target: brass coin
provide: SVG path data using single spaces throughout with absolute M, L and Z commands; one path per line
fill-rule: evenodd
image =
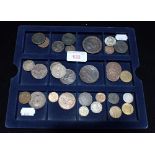
M 43 42 L 43 43 L 38 45 L 39 47 L 44 48 L 48 47 L 49 43 L 49 40 L 46 36 L 45 42 Z
M 54 92 L 50 92 L 52 93 L 49 93 L 48 97 L 49 101 L 55 103 L 53 102 L 57 102 L 59 97 L 58 93 Z
M 25 104 L 29 103 L 29 102 L 31 99 L 31 94 L 30 93 L 25 91 L 26 92 L 20 92 L 19 95 L 19 101 L 21 104 Z
M 120 118 L 122 114 L 122 113 L 121 109 L 117 106 L 112 106 L 109 111 L 110 116 L 113 118 Z
M 131 105 L 133 104 L 128 103 L 124 103 L 122 106 L 122 110 L 125 115 L 129 115 L 133 114 L 134 110 L 133 106 Z
M 120 77 L 120 78 L 122 81 L 127 83 L 132 81 L 132 75 L 129 71 L 125 70 L 121 72 Z
M 105 46 L 105 53 L 108 54 L 113 54 L 114 52 L 114 47 L 110 46 Z
M 101 103 L 105 102 L 106 98 L 106 95 L 103 93 L 97 93 L 95 97 L 97 99 L 95 100 Z

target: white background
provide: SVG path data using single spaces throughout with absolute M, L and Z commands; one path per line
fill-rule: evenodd
M 155 138 L 154 134 L 97 134 L 64 134 L 58 133 L 60 134 L 0 134 L 0 154 L 3 155 L 7 154 L 8 155 L 58 155 L 99 155 L 118 155 L 128 155 L 135 154 L 135 155 L 150 154 L 148 155 L 154 154 Z M 104 21 L 121 21 L 119 20 L 128 21 L 155 20 L 155 6 L 151 0 L 146 1 L 134 0 L 126 1 L 128 0 L 96 0 L 92 1 L 88 0 L 76 0 L 78 1 L 70 0 L 28 0 L 24 1 L 20 0 L 5 0 L 0 2 L 0 20 L 10 20 L 35 21 L 40 20 L 47 21 L 72 21 L 76 20 L 83 21 L 99 21 L 97 20 Z

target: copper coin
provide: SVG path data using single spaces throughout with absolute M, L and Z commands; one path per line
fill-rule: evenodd
M 103 93 L 97 93 L 95 97 L 97 99 L 95 100 L 101 103 L 105 102 L 106 98 L 106 95 Z
M 118 81 L 122 70 L 122 68 L 120 64 L 116 62 L 109 62 L 106 66 L 106 73 L 107 79 L 113 82 L 117 81 L 117 79 Z
M 55 103 L 53 102 L 57 102 L 59 97 L 58 93 L 54 92 L 50 92 L 52 93 L 49 93 L 48 97 L 49 101 Z
M 110 46 L 105 46 L 105 53 L 108 54 L 113 54 L 114 52 L 114 47 Z
M 117 106 L 112 106 L 109 111 L 110 116 L 113 118 L 120 118 L 122 114 L 122 113 L 121 109 Z
M 128 103 L 124 103 L 122 106 L 122 110 L 125 115 L 129 115 L 133 114 L 134 110 L 133 106 L 131 105 L 133 104 Z
M 44 48 L 48 47 L 49 43 L 49 40 L 46 36 L 45 42 L 41 44 L 38 45 L 39 47 Z
M 132 81 L 132 75 L 129 71 L 125 70 L 126 71 L 122 71 L 120 75 L 120 79 L 124 82 L 127 83 Z
M 27 104 L 31 99 L 31 94 L 30 93 L 25 91 L 26 92 L 20 92 L 19 95 L 19 102 L 22 104 Z

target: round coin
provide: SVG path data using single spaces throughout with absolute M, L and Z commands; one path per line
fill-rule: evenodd
M 108 54 L 113 54 L 114 52 L 114 47 L 110 46 L 105 46 L 105 53 Z
M 95 101 L 91 104 L 90 108 L 93 113 L 100 113 L 102 110 L 102 104 L 99 102 Z
M 130 93 L 125 93 L 124 92 L 123 97 L 124 102 L 128 103 L 132 103 L 134 99 L 133 95 Z
M 76 102 L 75 96 L 71 93 L 65 92 L 67 93 L 62 93 L 59 98 L 58 102 L 60 107 L 65 110 L 68 110 L 74 107 Z
M 43 107 L 44 106 L 46 102 L 46 98 L 44 94 L 45 93 L 39 92 L 33 92 L 31 95 L 31 100 L 29 101 L 29 105 L 35 109 L 39 109 Z
M 61 41 L 56 41 L 52 43 L 52 50 L 55 52 L 62 52 L 64 50 L 64 46 L 65 47 L 63 42 Z
M 106 75 L 107 79 L 113 82 L 117 81 L 117 79 L 118 81 L 122 70 L 122 68 L 120 64 L 116 62 L 109 62 L 108 64 L 107 62 L 106 69 Z
M 128 50 L 128 46 L 126 42 L 122 41 L 117 41 L 115 45 L 114 46 L 115 51 L 119 53 L 126 53 Z
M 134 110 L 133 106 L 131 105 L 133 104 L 128 103 L 124 103 L 122 106 L 122 110 L 125 115 L 129 115 L 133 114 Z
M 103 93 L 97 93 L 95 97 L 97 99 L 95 100 L 101 103 L 105 102 L 106 98 L 106 95 Z
M 86 83 L 90 84 L 91 83 L 95 83 L 99 78 L 99 72 L 97 68 L 95 66 L 91 65 L 87 65 L 83 66 L 80 70 L 80 74 L 79 72 L 80 78 L 81 80 Z
M 32 38 L 32 42 L 35 44 L 39 45 L 45 42 L 46 38 L 46 36 L 42 33 L 37 33 L 33 34 Z
M 48 72 L 47 67 L 43 64 L 36 64 L 31 71 L 32 76 L 36 79 L 42 79 L 46 77 L 44 76 L 46 76 Z
M 25 91 L 26 92 L 20 92 L 19 95 L 19 101 L 22 105 L 23 104 L 29 103 L 29 102 L 31 99 L 31 94 L 30 93 Z
M 88 115 L 89 114 L 89 110 L 88 107 L 84 106 L 82 106 L 79 108 L 79 112 L 80 116 L 84 116 L 84 117 Z
M 85 38 L 82 43 L 83 47 L 84 50 L 89 53 L 94 54 L 100 52 L 102 48 L 102 43 L 100 39 L 98 37 L 94 36 L 89 36 Z
M 125 70 L 123 71 L 122 71 L 120 75 L 120 79 L 124 82 L 127 83 L 132 81 L 132 75 L 129 71 Z
M 65 45 L 71 45 L 75 43 L 76 42 L 76 38 L 74 34 L 70 33 L 67 33 L 62 36 L 62 40 Z
M 89 106 L 92 102 L 93 98 L 91 94 L 87 92 L 84 92 L 80 94 L 78 98 L 79 103 L 83 106 Z
M 59 62 L 53 62 L 52 64 L 51 62 L 50 69 L 52 71 L 53 66 L 57 64 L 62 64 Z
M 112 103 L 113 104 L 117 104 L 119 101 L 119 95 L 116 93 L 109 93 L 108 96 L 108 102 Z
M 69 85 L 75 82 L 76 78 L 76 75 L 74 71 L 70 69 L 66 69 L 66 72 L 65 77 L 64 75 L 61 79 L 60 77 L 60 81 L 64 84 Z
M 105 38 L 105 44 L 108 46 L 114 46 L 116 43 L 116 39 L 114 38 L 115 37 L 109 36 Z
M 71 45 L 70 46 L 66 46 L 65 49 L 66 53 L 68 51 L 75 51 L 75 49 L 76 51 L 75 46 Z
M 54 92 L 50 92 L 52 93 L 49 93 L 48 97 L 49 101 L 53 103 L 58 101 L 59 96 L 58 93 Z
M 121 109 L 117 106 L 112 106 L 109 111 L 110 116 L 113 118 L 120 118 L 122 114 L 122 113 Z
M 27 71 L 31 71 L 34 67 L 35 65 L 34 61 L 30 60 L 27 60 L 23 62 L 23 70 Z
M 44 48 L 48 47 L 49 43 L 49 41 L 48 37 L 46 37 L 45 42 L 41 44 L 38 45 L 39 47 Z
M 59 79 L 64 77 L 66 74 L 66 67 L 60 63 L 55 63 L 51 68 L 51 72 L 52 76 Z

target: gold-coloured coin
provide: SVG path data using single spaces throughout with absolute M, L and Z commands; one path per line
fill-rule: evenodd
M 25 91 L 26 92 L 20 92 L 19 95 L 19 101 L 21 104 L 25 104 L 29 103 L 29 102 L 31 99 L 31 94 L 30 93 Z
M 129 71 L 125 70 L 121 72 L 120 77 L 120 78 L 122 81 L 127 83 L 132 81 L 132 75 Z
M 59 98 L 59 97 L 58 93 L 54 92 L 50 92 L 52 93 L 49 93 L 48 98 L 50 102 L 57 102 Z
M 113 118 L 120 118 L 122 114 L 122 113 L 121 109 L 117 106 L 112 106 L 109 111 L 110 116 Z
M 95 100 L 101 103 L 103 103 L 106 99 L 106 95 L 103 93 L 97 93 L 95 97 L 97 99 Z
M 129 115 L 133 114 L 134 110 L 133 106 L 131 105 L 133 104 L 128 103 L 124 103 L 122 106 L 122 110 L 124 114 Z

